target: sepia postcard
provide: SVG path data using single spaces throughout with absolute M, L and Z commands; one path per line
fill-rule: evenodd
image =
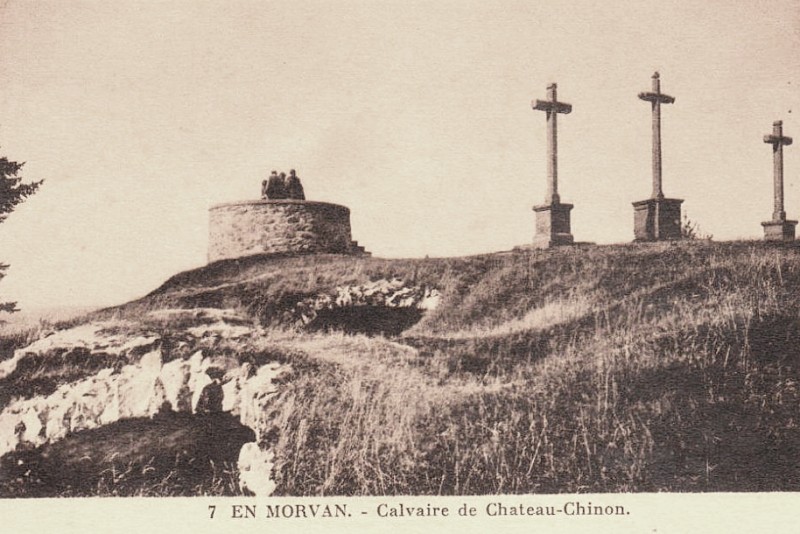
M 795 1 L 454 1 L 7 0 L 0 2 L 0 519 L 1 532 L 392 532 L 396 531 L 650 533 L 796 531 L 800 515 L 800 154 L 792 138 L 800 135 L 800 5 Z

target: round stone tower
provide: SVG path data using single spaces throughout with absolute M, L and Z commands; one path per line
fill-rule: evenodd
M 210 207 L 209 241 L 208 262 L 264 253 L 314 253 L 369 254 L 351 238 L 350 211 L 347 207 L 331 203 L 290 199 L 245 201 L 221 204 Z

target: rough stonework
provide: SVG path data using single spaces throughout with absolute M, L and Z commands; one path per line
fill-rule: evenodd
M 365 254 L 364 249 L 351 239 L 350 212 L 347 207 L 330 203 L 295 200 L 262 200 L 220 204 L 210 208 L 209 243 L 208 262 L 263 253 L 320 253 Z

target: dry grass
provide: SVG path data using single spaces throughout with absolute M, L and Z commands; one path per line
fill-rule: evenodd
M 488 307 L 474 293 L 491 294 L 491 285 L 502 281 L 501 293 L 522 280 L 527 285 L 543 269 L 529 256 L 497 260 L 490 284 L 479 278 L 463 296 L 458 286 L 448 286 L 445 306 L 460 306 L 457 319 L 447 314 L 454 309 L 437 310 L 449 328 L 427 322 L 412 329 L 415 352 L 380 339 L 329 337 L 285 341 L 319 363 L 319 372 L 291 380 L 274 409 L 282 494 L 458 494 L 607 491 L 690 491 L 797 490 L 800 486 L 800 470 L 793 461 L 800 446 L 797 428 L 800 340 L 796 292 L 800 284 L 800 259 L 795 248 L 770 248 L 759 244 L 703 245 L 596 250 L 582 272 L 572 261 L 564 274 L 581 279 L 577 285 L 550 280 L 508 300 L 502 312 Z M 528 259 L 532 268 L 508 280 L 519 259 Z M 545 303 L 521 313 L 509 313 L 519 302 Z M 455 326 L 457 335 L 445 337 L 435 333 Z M 472 312 L 484 306 L 484 318 Z M 562 300 L 554 299 L 560 284 Z
M 294 367 L 266 416 L 272 425 L 258 437 L 276 448 L 278 493 L 286 495 L 385 494 L 465 494 L 555 492 L 800 490 L 798 411 L 800 395 L 800 248 L 756 243 L 689 243 L 596 247 L 450 259 L 396 260 L 327 257 L 255 258 L 240 262 L 224 262 L 175 277 L 147 298 L 110 312 L 126 318 L 157 307 L 213 305 L 243 309 L 269 327 L 267 336 L 240 356 L 258 361 L 279 356 Z M 296 299 L 344 284 L 356 284 L 393 275 L 437 288 L 444 294 L 441 305 L 397 339 L 298 332 L 280 327 L 278 318 Z

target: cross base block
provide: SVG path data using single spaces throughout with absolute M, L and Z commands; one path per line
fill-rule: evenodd
M 681 205 L 683 199 L 655 198 L 633 202 L 634 212 L 634 241 L 641 242 L 671 240 L 681 240 Z
M 764 239 L 767 241 L 793 241 L 795 238 L 795 228 L 799 221 L 787 220 L 783 220 L 781 221 L 770 221 L 762 222 L 761 224 L 764 228 Z
M 570 211 L 574 208 L 572 204 L 553 203 L 550 204 L 534 206 L 533 209 L 536 214 L 536 234 L 533 239 L 533 246 L 536 248 L 549 248 L 555 246 L 574 244 L 574 239 L 571 233 L 570 216 Z

